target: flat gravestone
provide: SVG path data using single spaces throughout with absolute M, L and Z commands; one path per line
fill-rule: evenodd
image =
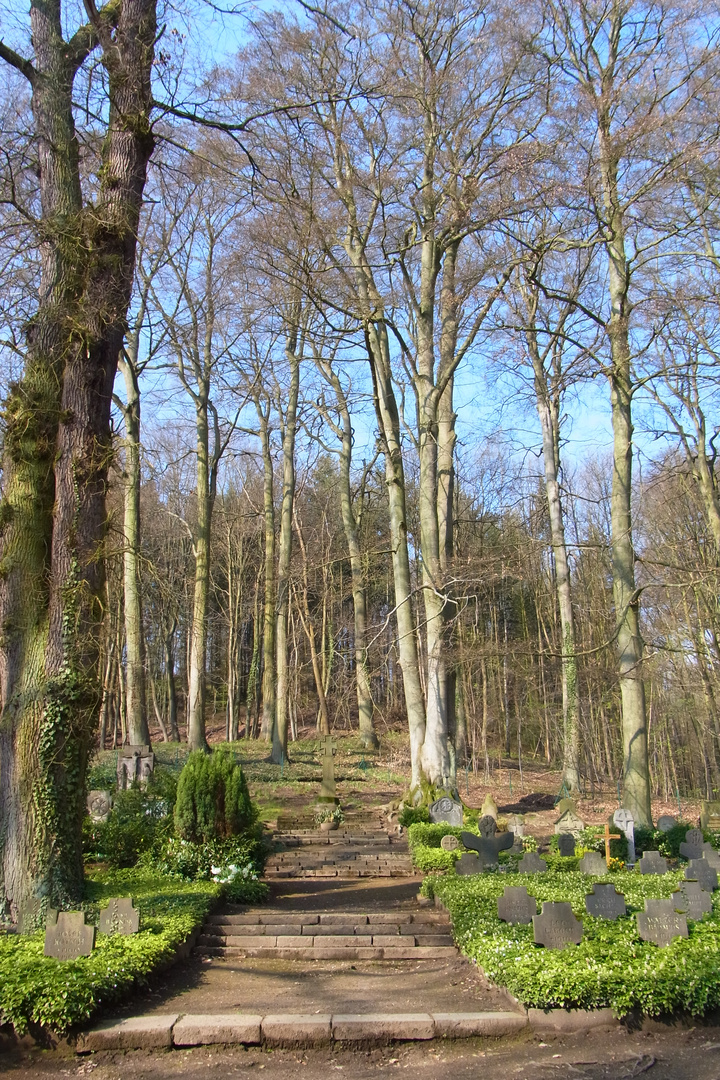
M 627 911 L 624 895 L 616 891 L 615 885 L 611 883 L 605 884 L 597 883 L 594 887 L 593 892 L 586 895 L 585 900 L 586 909 L 591 916 L 605 918 L 613 921 L 619 917 L 625 915 Z
M 587 852 L 579 862 L 579 868 L 582 873 L 600 876 L 607 874 L 608 871 L 605 859 L 598 852 Z
M 94 926 L 85 925 L 85 912 L 59 912 L 56 924 L 47 926 L 46 930 L 44 951 L 45 955 L 61 960 L 71 960 L 83 956 L 89 956 L 93 950 L 96 931 Z
M 110 898 L 108 906 L 100 912 L 99 923 L 99 928 L 102 933 L 126 935 L 137 933 L 139 929 L 139 913 L 133 906 L 131 897 Z
M 112 807 L 112 795 L 110 791 L 102 790 L 93 790 L 88 793 L 87 802 L 87 808 L 88 814 L 94 822 L 103 822 L 107 820 L 110 814 Z
M 514 840 L 513 834 L 508 832 L 498 833 L 493 835 L 477 836 L 473 833 L 463 832 L 460 837 L 465 847 L 477 852 L 479 859 L 483 866 L 495 865 L 498 861 L 498 855 L 501 850 L 506 850 L 512 847 Z
M 20 905 L 18 912 L 18 931 L 22 934 L 26 934 L 33 933 L 37 927 L 39 922 L 41 911 L 41 900 L 38 898 L 29 898 Z
M 716 831 L 720 831 L 720 802 L 716 801 L 704 801 L 701 805 L 700 822 L 701 828 Z
M 569 833 L 579 840 L 580 833 L 585 829 L 585 823 L 573 810 L 567 809 L 557 821 L 554 828 L 555 834 Z
M 645 899 L 645 911 L 637 914 L 638 933 L 641 939 L 654 943 L 662 947 L 667 946 L 677 937 L 688 937 L 687 919 L 685 915 L 675 911 L 673 900 L 669 899 Z
M 448 796 L 444 796 L 432 803 L 429 809 L 429 815 L 431 823 L 444 823 L 460 827 L 463 823 L 463 805 Z
M 497 907 L 499 919 L 511 924 L 530 924 L 537 911 L 537 904 L 536 899 L 528 894 L 526 887 L 522 886 L 506 886 L 503 895 L 497 899 Z
M 691 859 L 685 869 L 685 878 L 689 880 L 697 880 L 702 888 L 709 893 L 718 888 L 718 875 L 716 870 L 708 863 L 706 859 L 702 858 L 700 859 Z
M 614 812 L 613 819 L 614 824 L 626 838 L 628 850 L 627 862 L 630 864 L 635 864 L 634 823 L 634 819 L 632 814 L 628 809 L 620 808 Z
M 702 889 L 699 882 L 695 880 L 687 880 L 680 882 L 679 887 L 672 895 L 671 899 L 675 910 L 685 914 L 687 918 L 697 921 L 702 919 L 703 915 L 712 912 L 712 897 L 710 893 Z
M 714 848 L 711 843 L 707 842 L 703 846 L 703 857 L 713 869 L 720 872 L 720 852 Z
M 661 815 L 657 822 L 657 827 L 658 831 L 665 833 L 670 831 L 677 823 L 676 819 L 670 815 Z
M 460 846 L 460 841 L 455 835 L 450 834 L 442 837 L 440 845 L 443 850 L 447 852 L 451 852 L 455 850 Z
M 492 795 L 488 794 L 485 798 L 482 805 L 480 813 L 480 817 L 491 816 L 497 823 L 498 815 L 498 807 Z
M 468 876 L 481 873 L 484 868 L 479 856 L 476 852 L 464 852 L 455 863 L 455 872 L 462 876 Z
M 575 838 L 571 833 L 561 833 L 558 837 L 558 850 L 560 855 L 564 857 L 574 857 L 575 853 L 575 847 L 576 843 Z
M 638 865 L 642 874 L 654 874 L 661 875 L 667 873 L 668 868 L 668 864 L 666 859 L 660 855 L 659 851 L 645 851 Z
M 703 853 L 704 839 L 702 830 L 698 829 L 691 829 L 686 832 L 685 838 L 685 842 L 681 843 L 679 849 L 680 855 L 689 860 L 703 858 Z
M 536 852 L 527 852 L 520 860 L 518 864 L 518 873 L 544 873 L 547 869 L 547 865 L 546 861 L 538 856 Z
M 542 915 L 533 915 L 534 939 L 536 944 L 541 944 L 547 948 L 561 949 L 570 944 L 579 944 L 582 938 L 582 923 L 575 917 L 570 902 L 543 902 L 542 909 Z

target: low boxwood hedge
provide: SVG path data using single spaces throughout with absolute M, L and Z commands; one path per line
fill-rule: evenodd
M 635 913 L 644 909 L 644 898 L 668 898 L 682 876 L 681 870 L 658 876 L 622 871 L 596 879 L 561 865 L 537 876 L 500 871 L 459 878 L 455 873 L 427 877 L 421 889 L 429 897 L 437 895 L 450 911 L 455 939 L 463 953 L 481 965 L 488 978 L 507 989 L 528 1007 L 613 1008 L 621 1016 L 635 1010 L 653 1016 L 682 1010 L 698 1017 L 720 1006 L 720 892 L 713 897 L 713 911 L 700 922 L 689 921 L 689 939 L 676 939 L 664 949 L 638 938 Z M 497 900 L 507 885 L 524 885 L 539 902 L 547 900 L 569 901 L 583 924 L 583 942 L 560 951 L 534 945 L 532 926 L 510 926 L 497 918 Z M 596 880 L 613 881 L 626 898 L 628 915 L 614 922 L 588 916 L 583 899 Z
M 102 1006 L 126 996 L 130 990 L 145 983 L 152 972 L 171 961 L 177 949 L 203 921 L 207 913 L 221 894 L 223 885 L 210 881 L 186 881 L 140 869 L 91 874 L 87 880 L 85 908 L 88 922 L 96 922 L 100 909 L 110 896 L 132 896 L 141 916 L 139 933 L 128 936 L 97 935 L 96 947 L 90 956 L 71 961 L 60 961 L 44 956 L 44 931 L 30 935 L 0 934 L 0 1023 L 11 1024 L 20 1035 L 32 1025 L 39 1025 L 60 1033 L 85 1022 Z

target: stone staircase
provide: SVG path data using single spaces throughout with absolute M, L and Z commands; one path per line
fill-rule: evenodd
M 321 960 L 414 960 L 445 959 L 457 956 L 447 914 L 437 911 L 406 912 L 402 911 L 365 914 L 264 911 L 255 913 L 209 915 L 196 947 L 196 953 L 208 956 L 254 957 L 264 959 Z
M 404 877 L 412 875 L 412 863 L 405 838 L 382 829 L 357 827 L 352 830 L 346 829 L 329 832 L 314 829 L 305 831 L 296 830 L 276 834 L 274 851 L 266 862 L 264 879 L 302 878 Z

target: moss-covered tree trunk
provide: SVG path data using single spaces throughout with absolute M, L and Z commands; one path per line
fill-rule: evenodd
M 149 157 L 152 151 L 150 79 L 156 30 L 155 0 L 112 0 L 69 40 L 63 39 L 64 14 L 59 0 L 31 4 L 30 18 L 34 57 L 27 61 L 2 45 L 0 57 L 22 73 L 31 86 L 41 212 L 39 236 L 41 275 L 37 313 L 29 326 L 23 379 L 10 390 L 5 406 L 4 494 L 0 546 L 0 903 L 14 913 L 25 897 L 38 896 L 55 905 L 77 903 L 83 892 L 81 829 L 85 800 L 85 771 L 102 690 L 98 674 L 99 630 L 104 608 L 103 551 L 111 396 L 131 292 L 138 222 Z M 73 84 L 79 68 L 96 46 L 101 46 L 109 97 L 98 193 L 92 206 L 83 203 L 73 107 Z

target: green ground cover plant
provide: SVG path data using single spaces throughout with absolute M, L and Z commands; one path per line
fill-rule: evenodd
M 505 987 L 528 1007 L 598 1008 L 611 1006 L 621 1017 L 635 1010 L 653 1016 L 680 1011 L 699 1017 L 720 1006 L 720 895 L 714 894 L 712 913 L 699 922 L 688 921 L 689 939 L 676 939 L 664 949 L 638 938 L 635 914 L 643 910 L 645 898 L 668 898 L 682 876 L 681 869 L 659 876 L 623 871 L 599 878 L 584 875 L 572 867 L 573 860 L 548 857 L 549 871 L 538 876 L 502 871 L 459 878 L 455 873 L 427 876 L 421 889 L 425 896 L 438 897 L 450 911 L 456 943 L 465 955 L 477 962 L 492 981 Z M 559 951 L 534 945 L 532 926 L 511 926 L 497 919 L 497 899 L 508 885 L 524 885 L 539 902 L 549 900 L 569 901 L 583 924 L 583 941 Z M 595 881 L 613 881 L 626 898 L 628 915 L 613 922 L 587 915 L 584 899 Z
M 0 934 L 0 1024 L 11 1024 L 20 1035 L 35 1025 L 61 1033 L 88 1020 L 102 1006 L 125 997 L 134 989 L 145 984 L 151 974 L 172 960 L 178 947 L 201 925 L 207 913 L 221 896 L 225 886 L 215 881 L 184 881 L 143 868 L 94 873 L 86 879 L 86 910 L 88 922 L 96 922 L 105 901 L 112 896 L 131 895 L 141 915 L 139 933 L 127 936 L 98 934 L 96 947 L 90 956 L 71 961 L 60 961 L 43 955 L 44 931 L 30 935 Z

